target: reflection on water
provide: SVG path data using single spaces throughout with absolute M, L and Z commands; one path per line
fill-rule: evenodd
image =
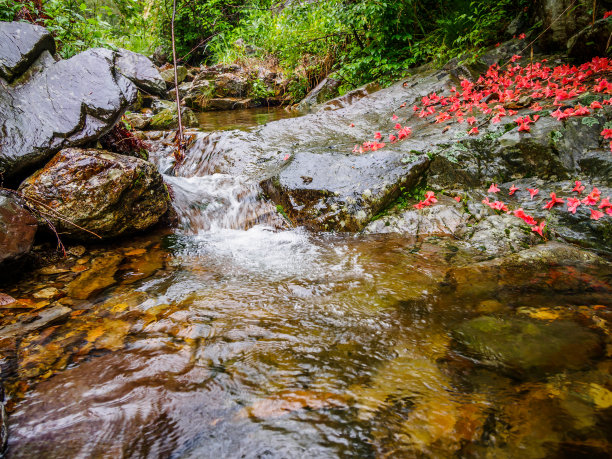
M 258 107 L 260 108 L 218 111 L 210 111 L 197 113 L 200 129 L 208 132 L 221 130 L 244 129 L 282 119 L 298 116 L 298 113 L 294 111 L 289 111 L 282 107 Z
M 520 272 L 488 272 L 481 264 L 476 272 L 470 268 L 480 257 L 450 240 L 434 239 L 416 244 L 398 236 L 311 234 L 299 229 L 288 229 L 274 207 L 262 200 L 257 189 L 238 177 L 216 174 L 197 177 L 168 177 L 179 216 L 179 228 L 90 249 L 73 248 L 71 256 L 32 275 L 7 292 L 19 301 L 0 310 L 0 327 L 12 326 L 16 320 L 26 332 L 0 341 L 2 374 L 9 396 L 9 458 L 109 457 L 244 458 L 362 457 L 466 457 L 485 458 L 610 457 L 612 409 L 611 270 L 605 266 L 559 266 L 541 268 L 536 277 Z M 57 319 L 37 327 L 39 311 L 54 311 Z

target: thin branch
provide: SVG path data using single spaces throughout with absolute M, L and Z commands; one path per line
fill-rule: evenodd
M 172 48 L 174 71 L 175 90 L 178 120 L 178 140 L 177 149 L 174 155 L 178 164 L 184 159 L 183 144 L 183 131 L 182 118 L 178 80 L 175 38 L 175 28 L 176 4 L 176 0 L 173 0 L 173 7 L 171 25 L 171 32 Z

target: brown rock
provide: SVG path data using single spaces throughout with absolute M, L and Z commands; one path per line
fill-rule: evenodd
M 108 238 L 145 229 L 157 223 L 169 208 L 169 197 L 161 176 L 153 164 L 141 159 L 99 150 L 65 149 L 58 153 L 50 163 L 23 182 L 20 188 L 26 199 L 32 199 L 33 205 L 45 209 L 36 203 L 41 202 L 52 211 L 47 211 L 48 217 L 59 232 L 81 239 L 93 239 L 97 235 L 103 238 Z

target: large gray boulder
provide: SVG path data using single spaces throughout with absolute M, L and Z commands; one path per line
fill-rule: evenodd
M 10 82 L 15 78 L 24 73 L 43 51 L 47 51 L 53 55 L 55 52 L 55 43 L 52 36 L 47 30 L 40 26 L 18 22 L 13 22 L 9 23 L 3 22 L 0 25 L 0 59 L 0 78 Z
M 0 92 L 0 164 L 0 174 L 7 178 L 21 174 L 44 163 L 62 148 L 76 146 L 95 139 L 107 132 L 121 116 L 126 108 L 136 100 L 137 89 L 133 82 L 146 90 L 160 90 L 162 82 L 159 74 L 147 58 L 124 50 L 117 52 L 106 49 L 90 49 L 67 60 L 56 61 L 51 54 L 54 50 L 54 44 L 49 34 L 39 26 L 21 23 L 0 23 L 0 40 L 2 47 L 0 54 L 0 85 L 5 89 Z
M 31 204 L 36 207 L 42 203 L 45 207 L 40 207 L 59 232 L 77 239 L 95 239 L 94 233 L 103 238 L 108 238 L 143 230 L 157 223 L 169 208 L 169 196 L 160 174 L 153 164 L 138 158 L 97 150 L 85 150 L 73 148 L 60 151 L 46 166 L 24 181 L 20 187 L 20 191 Z
M 25 209 L 18 203 L 16 198 L 9 194 L 0 193 L 0 263 L 7 261 L 13 260 L 28 252 L 31 248 L 37 228 L 37 222 L 30 212 Z
M 120 73 L 129 79 L 139 88 L 149 93 L 160 96 L 164 95 L 166 91 L 166 83 L 158 70 L 153 64 L 150 59 L 143 55 L 124 49 L 119 49 L 115 64 Z

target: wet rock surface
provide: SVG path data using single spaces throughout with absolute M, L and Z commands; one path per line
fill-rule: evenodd
M 463 210 L 463 206 L 450 198 L 440 198 L 439 204 L 421 210 L 411 209 L 380 218 L 372 222 L 364 229 L 364 233 L 396 233 L 415 238 L 433 236 L 445 236 L 462 237 L 467 230 L 467 223 L 471 216 Z
M 410 188 L 417 183 L 428 164 L 428 157 L 421 157 L 413 161 L 394 152 L 379 151 L 360 156 L 302 153 L 297 153 L 288 166 L 276 177 L 262 183 L 264 190 L 276 202 L 280 202 L 284 210 L 295 224 L 320 230 L 359 231 L 378 212 L 391 203 L 401 192 L 402 187 Z
M 166 90 L 166 84 L 158 70 L 146 56 L 124 49 L 119 49 L 116 59 L 115 65 L 119 72 L 133 82 L 138 88 L 155 95 L 163 95 Z
M 21 22 L 2 22 L 0 25 L 0 41 L 3 45 L 0 51 L 0 77 L 10 82 L 25 72 L 30 66 L 44 51 L 48 51 L 51 55 L 55 53 L 55 43 L 50 32 L 42 27 Z
M 589 366 L 590 359 L 602 354 L 602 339 L 597 334 L 571 321 L 555 321 L 548 323 L 534 320 L 488 316 L 484 316 L 462 323 L 452 334 L 461 348 L 479 360 L 482 364 L 505 370 L 514 376 L 535 376 L 550 372 L 557 372 L 567 369 L 579 369 Z
M 98 150 L 66 149 L 58 153 L 45 167 L 23 182 L 19 190 L 36 206 L 45 205 L 41 210 L 47 213 L 49 219 L 59 232 L 75 238 L 94 239 L 92 232 L 103 238 L 111 237 L 143 230 L 157 223 L 169 208 L 169 197 L 161 176 L 153 164 L 141 159 Z
M 26 253 L 31 249 L 37 228 L 37 221 L 31 213 L 22 207 L 14 196 L 5 192 L 0 191 L 0 266 L 2 262 L 14 260 Z
M 62 148 L 77 146 L 96 139 L 111 128 L 129 105 L 136 101 L 137 86 L 145 90 L 160 93 L 163 83 L 157 70 L 146 57 L 126 50 L 90 49 L 69 59 L 56 61 L 52 56 L 56 48 L 51 35 L 39 26 L 23 23 L 2 23 L 4 62 L 4 77 L 9 84 L 0 94 L 0 126 L 4 135 L 0 139 L 0 171 L 6 179 L 21 174 L 41 165 Z
M 478 298 L 501 296 L 512 296 L 514 292 L 542 291 L 547 289 L 559 292 L 595 292 L 603 297 L 612 293 L 612 264 L 595 254 L 571 245 L 557 242 L 549 242 L 507 256 L 454 268 L 448 271 L 446 281 L 452 290 L 464 296 Z M 578 276 L 572 267 L 580 268 L 582 275 Z M 544 283 L 540 281 L 547 278 L 553 273 L 553 278 Z
M 43 51 L 28 76 L 12 84 L 8 90 L 0 92 L 0 115 L 4 134 L 0 140 L 0 170 L 7 178 L 27 169 L 41 164 L 62 148 L 81 144 L 96 138 L 111 128 L 123 111 L 136 98 L 136 88 L 128 79 L 114 71 L 115 52 L 103 49 L 91 49 L 64 61 L 55 62 L 48 51 Z M 24 110 L 18 107 L 36 107 L 31 110 Z

